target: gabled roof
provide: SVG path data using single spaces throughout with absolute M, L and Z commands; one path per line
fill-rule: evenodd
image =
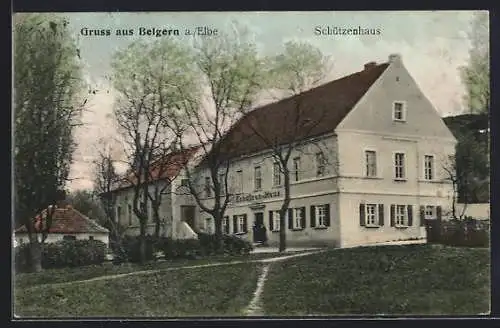
M 294 96 L 257 108 L 243 116 L 228 132 L 220 144 L 221 149 L 229 158 L 249 154 L 267 149 L 272 145 L 282 145 L 290 142 L 322 135 L 333 131 L 352 109 L 375 81 L 379 78 L 389 65 L 389 63 L 379 64 L 372 63 L 366 65 L 364 70 L 341 78 Z M 257 130 L 259 135 L 254 134 Z
M 52 223 L 48 233 L 68 234 L 81 233 L 108 233 L 108 230 L 70 206 L 62 208 L 56 208 L 52 219 Z M 45 218 L 47 214 L 47 210 L 45 210 L 34 219 L 36 228 L 40 230 L 45 223 L 44 217 Z M 27 231 L 26 226 L 22 226 L 14 231 L 16 233 L 26 233 Z
M 151 164 L 150 169 L 149 181 L 152 182 L 165 179 L 165 180 L 169 181 L 175 178 L 193 157 L 201 146 L 197 145 L 182 150 L 174 151 L 157 160 Z M 134 174 L 129 172 L 119 181 L 113 191 L 131 187 L 135 185 L 137 180 Z

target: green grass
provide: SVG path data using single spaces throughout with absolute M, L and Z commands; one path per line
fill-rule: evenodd
M 195 316 L 239 316 L 244 308 L 250 301 L 255 288 L 260 267 L 260 263 L 244 263 L 225 266 L 178 270 L 128 276 L 116 279 L 77 283 L 61 286 L 52 286 L 21 288 L 15 290 L 15 315 L 21 317 L 147 317 L 151 316 L 160 317 Z
M 214 263 L 222 262 L 243 261 L 248 261 L 268 258 L 281 256 L 284 254 L 274 253 L 257 253 L 248 255 L 224 257 L 218 256 L 194 260 L 183 259 L 168 261 L 150 262 L 143 265 L 135 264 L 114 265 L 110 263 L 106 263 L 102 265 L 87 266 L 83 267 L 59 269 L 53 269 L 47 270 L 37 273 L 19 273 L 14 276 L 14 284 L 15 288 L 23 288 L 36 285 L 61 283 L 89 279 L 101 276 L 111 275 L 127 273 L 139 271 L 164 269 L 176 267 Z
M 349 315 L 372 314 L 402 315 L 449 314 L 476 314 L 490 312 L 490 257 L 488 249 L 480 249 L 445 247 L 435 247 L 428 245 L 408 245 L 404 246 L 388 246 L 368 247 L 329 251 L 323 253 L 272 264 L 263 294 L 264 311 L 266 315 Z

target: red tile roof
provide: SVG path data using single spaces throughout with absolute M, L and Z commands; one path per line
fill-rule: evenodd
M 373 64 L 364 70 L 341 78 L 294 96 L 255 109 L 244 116 L 230 129 L 220 143 L 221 149 L 231 157 L 249 154 L 267 149 L 272 145 L 281 145 L 307 138 L 323 135 L 334 130 L 372 85 L 388 67 L 388 63 L 378 65 Z
M 107 233 L 109 231 L 84 215 L 80 212 L 69 206 L 65 208 L 56 208 L 53 217 L 51 226 L 48 233 L 72 234 L 77 233 Z M 37 229 L 41 229 L 41 224 L 45 224 L 45 221 L 41 218 L 46 216 L 48 210 L 44 210 L 41 215 L 38 215 L 35 219 L 35 226 Z M 17 233 L 26 233 L 27 231 L 26 226 L 22 226 L 14 231 Z
M 164 179 L 170 180 L 175 178 L 179 174 L 182 169 L 195 154 L 201 146 L 197 145 L 186 149 L 173 152 L 168 154 L 162 159 L 160 159 L 151 165 L 150 170 L 150 175 L 149 180 L 154 181 Z M 137 180 L 133 173 L 129 172 L 127 177 L 122 180 L 115 189 L 116 190 L 127 188 L 133 186 Z

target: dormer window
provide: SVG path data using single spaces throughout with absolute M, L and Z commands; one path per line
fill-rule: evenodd
M 395 101 L 393 104 L 393 120 L 396 121 L 406 121 L 406 106 L 405 102 L 401 101 Z

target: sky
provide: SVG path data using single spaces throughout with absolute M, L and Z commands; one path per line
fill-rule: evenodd
M 363 69 L 364 64 L 371 61 L 386 62 L 390 54 L 396 53 L 401 55 L 405 66 L 441 115 L 457 114 L 464 110 L 462 100 L 464 92 L 458 69 L 467 63 L 470 44 L 467 36 L 473 11 L 370 12 L 342 12 L 194 12 L 88 13 L 67 13 L 71 30 L 79 46 L 85 75 L 90 83 L 100 91 L 89 99 L 87 110 L 83 114 L 84 125 L 76 131 L 77 148 L 70 176 L 72 180 L 68 186 L 70 190 L 92 188 L 92 161 L 102 138 L 110 138 L 117 134 L 111 115 L 115 94 L 105 78 L 110 74 L 110 62 L 112 53 L 140 37 L 153 41 L 158 37 L 138 34 L 140 28 L 179 29 L 181 35 L 176 37 L 187 42 L 191 37 L 183 35 L 185 30 L 203 27 L 223 31 L 231 28 L 233 22 L 246 26 L 253 35 L 260 52 L 264 55 L 281 52 L 283 43 L 290 40 L 306 41 L 317 47 L 332 60 L 333 65 L 328 77 L 332 80 Z M 381 32 L 376 35 L 317 35 L 317 27 L 323 30 L 343 29 L 348 28 L 377 29 Z M 85 35 L 85 30 L 110 29 L 110 36 Z M 115 36 L 116 29 L 134 29 L 134 36 Z

